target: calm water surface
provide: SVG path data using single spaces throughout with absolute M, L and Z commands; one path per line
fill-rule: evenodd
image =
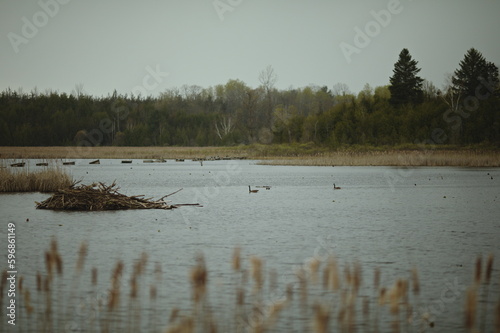
M 156 310 L 148 303 L 147 290 L 142 290 L 144 316 L 158 316 L 157 325 L 163 328 L 174 305 L 187 311 L 191 306 L 189 272 L 199 251 L 204 254 L 209 273 L 211 304 L 224 323 L 224 313 L 232 310 L 233 299 L 225 291 L 234 289 L 234 280 L 231 274 L 231 256 L 235 246 L 241 246 L 244 259 L 256 254 L 263 259 L 266 272 L 277 271 L 278 288 L 275 295 L 266 294 L 263 301 L 273 301 L 283 295 L 286 284 L 296 283 L 294 271 L 313 257 L 325 258 L 333 253 L 341 266 L 358 261 L 362 268 L 364 286 L 372 284 L 374 267 L 381 268 L 381 285 L 391 286 L 397 278 L 408 278 L 412 267 L 418 267 L 422 288 L 417 313 L 429 312 L 439 332 L 455 332 L 462 326 L 466 287 L 471 284 L 476 256 L 493 253 L 500 262 L 500 170 L 481 168 L 304 167 L 263 166 L 254 161 L 205 161 L 202 167 L 199 162 L 144 163 L 135 159 L 132 164 L 121 164 L 119 160 L 101 160 L 101 165 L 89 165 L 87 160 L 77 160 L 76 166 L 64 166 L 73 176 L 86 184 L 98 181 L 109 184 L 116 180 L 121 193 L 158 198 L 182 188 L 180 192 L 168 198 L 174 203 L 200 203 L 204 207 L 182 207 L 172 211 L 154 210 L 99 212 L 59 212 L 36 210 L 34 202 L 46 199 L 50 195 L 40 193 L 0 195 L 1 226 L 0 235 L 5 241 L 8 221 L 16 224 L 18 271 L 24 277 L 26 286 L 35 290 L 36 271 L 45 272 L 44 251 L 48 250 L 52 238 L 56 237 L 64 262 L 65 276 L 58 281 L 59 293 L 69 296 L 79 244 L 88 241 L 88 255 L 76 295 L 80 303 L 91 307 L 93 300 L 106 293 L 112 270 L 119 259 L 125 263 L 124 286 L 127 290 L 132 265 L 145 251 L 149 258 L 143 286 L 154 283 L 154 263 L 161 263 L 163 271 Z M 277 325 L 277 331 L 304 331 L 301 313 L 299 309 Z M 88 307 L 71 316 L 71 328 L 82 329 L 90 316 Z M 490 293 L 499 294 L 500 271 L 496 267 Z M 98 287 L 90 287 L 90 271 L 93 266 L 99 270 Z M 271 190 L 260 188 L 258 193 L 248 193 L 248 186 L 270 185 Z M 374 288 L 366 287 L 365 295 L 372 293 Z M 143 327 L 143 331 L 155 331 L 155 327 Z M 333 183 L 343 188 L 333 191 Z M 6 248 L 4 244 L 3 259 L 6 263 Z

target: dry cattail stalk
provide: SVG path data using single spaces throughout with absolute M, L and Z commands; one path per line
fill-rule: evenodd
M 413 268 L 412 271 L 412 291 L 414 295 L 419 295 L 420 289 L 419 281 L 418 272 L 416 268 Z
M 54 237 L 51 242 L 51 253 L 55 254 L 56 253 L 58 252 L 57 240 Z
M 278 275 L 276 269 L 274 269 L 274 268 L 270 270 L 269 275 L 269 288 L 270 292 L 271 292 L 275 291 L 278 287 Z
M 293 298 L 293 285 L 291 284 L 287 284 L 286 291 L 286 298 L 288 302 L 291 302 Z
M 119 289 L 114 288 L 110 292 L 108 304 L 108 310 L 111 311 L 118 307 L 119 301 Z
M 134 275 L 131 280 L 131 287 L 130 298 L 134 299 L 137 298 L 138 290 L 137 279 L 136 275 Z
M 51 281 L 50 277 L 47 276 L 43 282 L 44 282 L 43 285 L 43 291 L 48 293 L 49 291 L 50 293 L 50 283 Z
M 326 333 L 328 332 L 328 328 L 329 318 L 330 316 L 328 307 L 322 304 L 316 304 L 313 306 L 314 316 L 314 331 L 318 333 Z
M 108 310 L 113 310 L 118 307 L 119 302 L 120 290 L 120 280 L 124 266 L 122 261 L 119 261 L 116 265 L 114 271 L 113 269 L 112 278 L 112 284 L 108 305 Z
M 331 290 L 338 290 L 340 287 L 340 280 L 339 278 L 337 264 L 335 259 L 332 255 L 329 259 L 328 268 L 328 288 Z
M 78 259 L 77 262 L 76 269 L 77 273 L 80 273 L 83 268 L 84 261 L 87 254 L 87 244 L 84 242 L 82 242 L 80 246 Z
M 286 301 L 282 300 L 281 300 L 273 303 L 269 310 L 269 314 L 271 318 L 276 318 L 281 311 L 283 310 L 286 305 Z
M 354 266 L 353 281 L 354 291 L 357 293 L 361 285 L 362 275 L 361 269 L 361 265 L 359 263 L 355 263 Z
M 480 284 L 481 280 L 481 273 L 482 259 L 479 255 L 476 261 L 475 278 L 475 282 L 478 286 Z
M 25 304 L 25 308 L 27 312 L 28 316 L 32 313 L 33 309 L 33 308 L 31 305 L 31 298 L 29 290 L 25 290 L 25 291 L 23 294 L 23 296 Z
M 341 328 L 345 326 L 346 315 L 346 311 L 345 307 L 342 307 L 339 311 L 338 313 L 337 320 Z M 340 331 L 344 331 L 343 329 Z
M 329 268 L 330 267 L 326 266 L 323 271 L 323 289 L 327 290 L 326 289 L 328 288 L 329 278 Z
M 391 324 L 392 332 L 395 333 L 399 333 L 400 331 L 400 324 L 399 320 L 396 319 L 391 322 Z
M 379 296 L 378 301 L 379 305 L 384 305 L 386 302 L 386 297 L 387 291 L 385 287 L 382 287 L 379 292 Z
M 486 284 L 489 284 L 491 277 L 493 266 L 493 255 L 491 252 L 488 257 L 486 268 L 486 273 L 485 277 L 486 281 Z
M 150 288 L 150 294 L 149 292 L 150 298 L 151 300 L 155 300 L 157 296 L 157 289 L 155 285 L 151 285 Z
M 366 295 L 363 299 L 363 309 L 362 307 L 363 316 L 366 318 L 368 318 L 370 313 L 370 301 L 368 297 Z
M 465 325 L 467 329 L 472 330 L 475 324 L 475 320 L 476 312 L 477 301 L 476 288 L 469 288 L 467 291 L 465 310 Z
M 203 256 L 199 255 L 197 259 L 198 263 L 191 271 L 191 280 L 193 287 L 193 296 L 195 302 L 199 302 L 204 296 L 206 291 L 207 277 L 207 273 L 205 265 Z
M 396 283 L 389 291 L 389 300 L 391 308 L 391 312 L 392 314 L 396 314 L 399 313 L 399 291 L 398 286 Z
M 261 290 L 262 286 L 263 286 L 262 271 L 262 260 L 256 256 L 252 256 L 250 259 L 252 270 L 252 277 L 255 281 L 257 290 Z
M 54 260 L 56 268 L 58 275 L 62 275 L 63 271 L 63 264 L 62 259 L 59 253 L 56 253 L 52 256 L 54 256 Z
M 500 298 L 499 300 L 496 307 L 495 325 L 495 331 L 496 333 L 500 333 Z
M 177 318 L 180 310 L 177 308 L 173 308 L 170 315 L 169 322 L 170 323 L 174 323 Z
M 98 274 L 97 276 L 98 271 L 97 273 L 97 268 L 93 267 L 91 273 L 91 282 L 93 286 L 96 286 L 97 284 Z
M 237 292 L 236 302 L 238 306 L 242 306 L 244 304 L 245 294 L 243 289 L 238 287 Z
M 311 280 L 313 284 L 317 284 L 318 282 L 318 274 L 320 263 L 320 262 L 317 258 L 313 257 L 309 262 L 309 269 L 311 273 Z
M 45 262 L 48 275 L 49 276 L 51 277 L 52 276 L 53 260 L 52 253 L 48 252 L 46 252 L 45 255 Z
M 348 285 L 353 285 L 353 281 L 354 283 L 352 276 L 350 266 L 349 264 L 346 264 L 344 268 L 344 274 L 345 280 Z
M 238 271 L 241 269 L 241 250 L 239 247 L 235 247 L 233 254 L 232 261 L 232 266 L 233 270 Z
M 23 289 L 23 282 L 24 278 L 25 277 L 21 276 L 18 281 L 18 287 L 20 292 L 22 293 Z
M 376 290 L 379 288 L 380 280 L 380 270 L 377 266 L 374 271 L 374 286 Z
M 409 285 L 408 280 L 404 279 L 400 279 L 398 282 L 398 289 L 399 297 L 406 305 L 408 297 L 408 293 Z
M 297 270 L 296 274 L 299 281 L 300 290 L 301 302 L 303 305 L 307 304 L 307 274 L 304 268 L 301 267 L 301 268 Z
M 0 300 L 4 301 L 3 300 L 3 295 L 4 289 L 7 285 L 7 279 L 8 275 L 7 270 L 4 270 L 2 273 L 0 284 Z
M 36 286 L 37 292 L 40 292 L 42 289 L 42 277 L 40 273 L 41 272 L 37 272 L 36 279 Z
M 119 288 L 120 284 L 119 282 L 123 271 L 124 265 L 122 261 L 118 261 L 112 274 L 112 288 L 114 289 Z
M 144 271 L 147 264 L 148 258 L 148 256 L 144 251 L 141 255 L 141 257 L 134 267 L 135 271 L 135 273 L 137 276 L 142 275 Z
M 189 317 L 190 318 L 183 318 L 181 322 L 177 325 L 170 328 L 165 332 L 167 333 L 193 333 L 195 328 L 195 324 L 194 319 Z

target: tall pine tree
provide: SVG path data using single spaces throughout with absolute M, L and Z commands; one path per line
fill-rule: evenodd
M 453 90 L 463 97 L 474 96 L 477 94 L 485 94 L 498 88 L 499 80 L 499 71 L 495 64 L 486 61 L 482 54 L 474 48 L 469 49 L 460 63 L 460 67 L 454 73 L 452 78 Z
M 390 79 L 390 84 L 389 89 L 391 93 L 390 103 L 395 106 L 399 106 L 407 104 L 417 104 L 423 102 L 423 95 L 422 84 L 424 80 L 417 75 L 421 69 L 417 67 L 418 62 L 412 58 L 407 48 L 404 48 L 399 55 L 399 59 L 395 64 L 393 71 L 393 75 Z

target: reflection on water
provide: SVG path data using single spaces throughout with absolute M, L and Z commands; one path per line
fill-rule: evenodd
M 121 193 L 158 198 L 182 188 L 180 192 L 169 198 L 175 203 L 200 203 L 204 207 L 182 207 L 172 211 L 154 210 L 99 212 L 58 212 L 35 210 L 34 201 L 43 201 L 49 195 L 38 193 L 0 195 L 0 208 L 3 224 L 0 237 L 5 238 L 7 222 L 15 222 L 17 229 L 18 272 L 24 277 L 24 287 L 32 290 L 32 302 L 38 301 L 35 290 L 37 272 L 46 273 L 44 251 L 49 249 L 51 239 L 55 236 L 64 264 L 64 275 L 54 279 L 54 298 L 63 300 L 54 304 L 77 314 L 59 315 L 59 322 L 70 322 L 75 327 L 88 327 L 88 318 L 100 316 L 98 304 L 107 300 L 112 272 L 119 259 L 125 264 L 121 292 L 128 293 L 134 265 L 144 252 L 148 254 L 148 261 L 141 279 L 139 300 L 142 331 L 151 331 L 147 317 L 164 328 L 173 307 L 178 307 L 182 317 L 192 306 L 189 272 L 194 265 L 197 253 L 203 253 L 208 271 L 210 305 L 222 323 L 234 314 L 236 289 L 240 277 L 231 270 L 231 257 L 235 246 L 241 246 L 244 268 L 248 270 L 247 301 L 270 304 L 286 296 L 286 286 L 291 285 L 294 292 L 301 291 L 296 269 L 305 268 L 314 257 L 324 259 L 333 254 L 338 262 L 340 275 L 345 278 L 345 269 L 359 263 L 361 280 L 356 306 L 358 329 L 365 326 L 362 310 L 363 300 L 371 300 L 371 324 L 374 319 L 378 295 L 373 285 L 374 270 L 380 269 L 380 285 L 389 289 L 398 278 L 409 278 L 412 267 L 418 267 L 421 291 L 411 310 L 417 314 L 428 313 L 440 332 L 454 332 L 463 325 L 463 312 L 467 287 L 472 283 L 476 256 L 492 253 L 500 260 L 499 235 L 500 170 L 479 168 L 420 168 L 404 169 L 385 167 L 288 167 L 256 165 L 256 161 L 226 161 L 186 162 L 147 163 L 135 159 L 131 164 L 121 164 L 119 160 L 101 160 L 101 165 L 89 165 L 87 160 L 78 160 L 75 166 L 64 166 L 72 175 L 86 184 L 96 181 L 110 183 L 116 180 Z M 304 331 L 304 317 L 313 318 L 313 305 L 318 298 L 340 309 L 343 300 L 340 293 L 325 294 L 320 283 L 309 287 L 310 296 L 305 310 L 298 301 L 275 323 L 279 331 Z M 259 300 L 253 295 L 250 259 L 253 255 L 262 258 L 266 281 Z M 77 301 L 69 300 L 80 241 L 88 242 L 88 251 L 83 272 L 78 280 Z M 499 294 L 499 270 L 494 268 L 488 307 L 494 308 L 494 296 Z M 91 270 L 95 266 L 99 277 L 96 286 L 91 285 Z M 158 289 L 155 302 L 149 298 L 152 284 Z M 131 313 L 125 296 L 120 312 Z M 337 317 L 329 319 L 334 328 L 341 328 Z M 390 325 L 390 312 L 386 311 L 385 325 Z M 234 327 L 221 325 L 222 331 L 233 331 Z M 161 276 L 154 272 L 159 264 L 162 268 Z M 249 194 L 248 186 L 260 190 Z M 322 271 L 328 265 L 323 262 L 318 269 Z M 271 274 L 276 282 L 276 287 L 271 286 Z M 126 315 L 132 328 L 136 323 Z M 333 191 L 333 183 L 343 188 Z M 269 190 L 257 186 L 272 186 Z

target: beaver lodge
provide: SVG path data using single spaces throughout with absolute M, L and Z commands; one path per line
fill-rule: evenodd
M 151 198 L 143 198 L 145 195 L 127 196 L 118 192 L 119 189 L 115 183 L 109 186 L 102 183 L 94 183 L 90 185 L 77 185 L 76 183 L 67 188 L 58 190 L 49 198 L 41 202 L 36 202 L 36 209 L 42 209 L 61 210 L 84 211 L 124 210 L 131 209 L 171 209 L 186 205 L 201 206 L 198 204 L 170 204 L 163 199 L 178 192 L 182 189 L 164 196 L 156 201 Z

